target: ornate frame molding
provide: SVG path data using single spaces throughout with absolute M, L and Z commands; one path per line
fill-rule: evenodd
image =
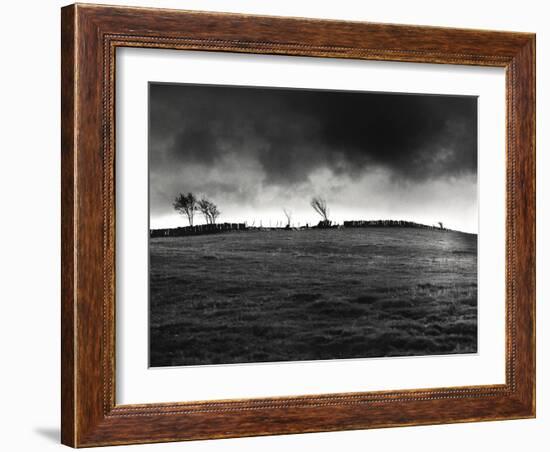
M 531 34 L 300 19 L 85 5 L 77 4 L 62 8 L 62 432 L 62 442 L 73 447 L 336 430 L 534 417 L 535 409 L 535 37 Z M 289 55 L 504 67 L 506 71 L 507 142 L 506 259 L 506 384 L 500 385 L 254 399 L 138 405 L 116 405 L 115 400 L 115 108 L 114 101 L 116 53 L 117 47 L 140 47 Z

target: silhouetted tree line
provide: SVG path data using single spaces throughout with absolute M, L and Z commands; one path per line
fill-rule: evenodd
M 167 229 L 158 232 L 155 236 L 178 235 L 182 235 L 210 232 L 248 229 L 245 223 L 225 223 L 222 225 L 216 225 L 220 212 L 216 204 L 205 197 L 198 199 L 191 191 L 186 194 L 180 193 L 175 199 L 173 206 L 176 211 L 187 217 L 189 224 L 189 228 L 177 228 L 178 232 L 171 233 L 167 231 L 176 231 Z M 425 228 L 446 230 L 442 222 L 438 222 L 438 226 L 429 226 L 409 221 L 397 220 L 361 220 L 359 221 L 344 221 L 344 227 L 392 226 L 401 226 Z M 313 209 L 321 218 L 317 226 L 319 228 L 328 228 L 332 227 L 332 222 L 329 218 L 329 211 L 326 200 L 320 196 L 316 196 L 311 199 L 310 204 Z M 292 212 L 286 208 L 282 208 L 286 219 L 285 229 L 291 229 Z M 204 217 L 206 225 L 194 226 L 194 214 L 200 212 Z M 306 229 L 310 226 L 306 224 Z
M 204 197 L 198 200 L 192 192 L 185 194 L 180 193 L 175 199 L 173 208 L 181 214 L 186 216 L 191 227 L 194 225 L 194 216 L 196 212 L 201 212 L 205 218 L 206 224 L 214 225 L 220 214 L 218 207 L 211 201 Z

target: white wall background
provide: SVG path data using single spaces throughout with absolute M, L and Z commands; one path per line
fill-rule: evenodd
M 60 168 L 59 147 L 60 87 L 59 53 L 60 1 L 27 0 L 7 2 L 2 6 L 0 93 L 1 188 L 0 261 L 2 314 L 0 321 L 1 372 L 0 377 L 0 449 L 10 451 L 44 451 L 62 449 L 59 444 L 60 290 Z M 537 32 L 537 58 L 538 232 L 538 416 L 536 420 L 513 421 L 346 432 L 123 447 L 115 450 L 253 451 L 308 450 L 384 450 L 431 451 L 498 450 L 502 452 L 520 450 L 547 451 L 550 426 L 550 380 L 547 373 L 550 355 L 547 351 L 550 338 L 544 327 L 550 313 L 544 302 L 549 293 L 548 265 L 550 216 L 547 209 L 550 195 L 550 178 L 543 177 L 550 164 L 547 149 L 550 133 L 542 126 L 549 123 L 550 85 L 550 32 L 546 24 L 550 17 L 545 2 L 535 0 L 463 1 L 459 2 L 388 0 L 383 2 L 278 0 L 269 2 L 248 0 L 158 0 L 113 0 L 119 4 L 295 16 Z

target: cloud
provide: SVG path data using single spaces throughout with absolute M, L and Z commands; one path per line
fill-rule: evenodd
M 470 180 L 474 187 L 477 171 L 477 99 L 472 96 L 449 96 L 237 87 L 165 84 L 151 83 L 150 88 L 150 143 L 151 211 L 153 215 L 168 212 L 173 197 L 180 191 L 194 191 L 230 204 L 245 203 L 252 207 L 264 205 L 268 198 L 279 204 L 299 193 L 306 197 L 321 189 L 330 194 L 364 179 L 367 175 L 382 171 L 393 185 L 405 187 L 426 186 L 432 183 L 447 186 L 454 180 Z M 331 174 L 331 182 L 319 187 L 318 174 Z

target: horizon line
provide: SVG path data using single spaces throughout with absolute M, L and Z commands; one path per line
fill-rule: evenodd
M 366 227 L 381 227 L 392 226 L 391 223 L 407 223 L 412 226 L 413 225 L 421 226 L 438 230 L 456 232 L 467 234 L 478 235 L 478 232 L 472 232 L 449 228 L 444 226 L 440 227 L 437 223 L 433 224 L 429 224 L 406 220 L 378 219 L 374 220 L 345 220 L 341 222 L 337 222 L 331 223 L 330 229 L 339 226 L 345 227 L 345 223 L 350 222 L 364 222 Z M 244 224 L 246 228 L 257 229 L 280 229 L 284 230 L 289 229 L 323 229 L 317 226 L 323 221 L 320 221 L 314 224 L 306 223 L 300 226 L 300 222 L 296 223 L 290 223 L 290 227 L 288 228 L 284 225 L 280 226 L 268 224 L 264 225 L 262 224 L 262 220 L 260 220 L 260 224 L 256 225 L 254 220 L 253 225 L 246 221 L 241 222 L 237 221 L 223 221 L 215 223 L 215 225 L 230 224 Z M 207 223 L 202 222 L 198 224 L 169 227 L 161 228 L 153 228 L 149 227 L 149 231 L 167 230 L 192 227 L 205 226 L 209 226 L 209 224 Z M 378 222 L 387 222 L 390 224 L 369 224 L 367 223 L 376 223 Z M 362 226 L 349 226 L 349 228 L 359 228 Z M 406 224 L 402 226 L 407 228 Z

